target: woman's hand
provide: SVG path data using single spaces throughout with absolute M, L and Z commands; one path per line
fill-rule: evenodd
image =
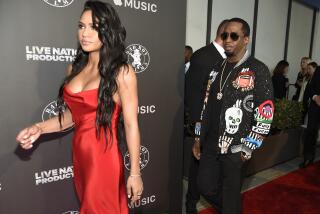
M 131 203 L 137 202 L 136 201 L 141 199 L 141 196 L 143 192 L 143 184 L 142 179 L 140 175 L 131 175 L 128 177 L 127 184 L 127 190 L 128 198 L 131 198 Z
M 20 131 L 16 138 L 16 139 L 20 145 L 23 149 L 30 149 L 33 147 L 33 143 L 37 140 L 42 133 L 42 131 L 41 127 L 37 124 L 35 124 Z

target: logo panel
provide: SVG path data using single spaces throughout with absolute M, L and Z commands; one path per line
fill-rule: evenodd
M 56 100 L 51 102 L 44 108 L 44 109 L 42 113 L 42 121 L 43 121 L 47 120 L 56 116 L 58 116 L 59 112 L 58 113 L 57 102 Z M 66 129 L 61 131 L 62 132 L 66 132 L 72 129 L 75 126 L 71 126 L 73 127 L 70 127 Z M 65 109 L 64 107 L 63 111 L 64 113 Z
M 141 171 L 144 167 L 145 168 L 149 161 L 149 153 L 148 149 L 144 146 L 141 145 L 140 148 L 140 161 L 139 159 L 140 166 Z M 124 164 L 127 170 L 130 170 L 130 156 L 128 151 L 127 151 L 124 157 Z
M 46 3 L 51 6 L 56 7 L 66 7 L 72 4 L 73 2 L 73 0 L 42 0 Z
M 140 73 L 146 70 L 149 65 L 150 61 L 150 55 L 147 49 L 143 46 L 139 44 L 132 44 L 128 46 L 125 51 L 128 56 L 128 63 L 131 64 L 134 69 L 136 73 Z
M 145 1 L 135 0 L 113 0 L 114 4 L 117 6 L 121 7 L 130 8 L 136 10 L 137 10 L 154 13 L 158 12 L 158 8 L 157 4 Z
M 25 52 L 26 60 L 29 61 L 37 61 L 58 62 L 73 62 L 77 53 L 77 49 L 67 48 L 52 47 L 42 46 L 37 46 L 31 45 L 33 46 L 26 45 L 25 48 Z
M 68 167 L 63 167 L 55 169 L 51 169 L 38 172 L 36 172 L 34 176 L 35 178 L 35 185 L 37 186 L 42 184 L 46 184 L 59 181 L 73 178 L 74 174 L 73 173 L 73 166 L 66 166 Z

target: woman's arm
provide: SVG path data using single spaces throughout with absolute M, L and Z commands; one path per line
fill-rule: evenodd
M 24 149 L 28 149 L 32 148 L 34 142 L 39 138 L 41 134 L 56 132 L 63 130 L 72 126 L 73 124 L 72 116 L 70 110 L 67 108 L 65 112 L 64 111 L 63 116 L 61 120 L 61 127 L 60 125 L 58 117 L 54 117 L 43 122 L 36 123 L 20 131 L 16 138 L 16 139 Z M 72 67 L 71 63 L 70 65 L 68 65 L 66 73 L 69 75 L 71 74 Z
M 58 116 L 54 117 L 43 122 L 40 122 L 30 126 L 20 131 L 16 138 L 16 139 L 24 149 L 28 149 L 32 148 L 34 142 L 39 138 L 41 134 L 51 133 L 61 131 L 72 126 L 73 122 L 71 113 L 69 109 L 67 109 L 63 114 L 63 116 L 61 122 L 61 128 L 58 118 Z
M 57 132 L 64 130 L 70 127 L 74 124 L 70 110 L 67 108 L 65 112 L 64 111 L 63 116 L 61 119 L 61 128 L 59 121 L 58 116 L 51 118 L 43 122 L 36 123 L 36 127 L 37 125 L 41 130 L 41 134 L 43 134 Z
M 131 164 L 130 175 L 127 183 L 128 197 L 134 196 L 132 198 L 133 201 L 140 199 L 140 194 L 141 196 L 143 190 L 143 186 L 142 181 L 140 175 L 140 166 L 139 162 L 140 158 L 140 137 L 138 123 L 138 103 L 137 80 L 133 68 L 129 65 L 127 68 L 123 67 L 120 72 L 118 78 L 118 87 L 119 85 L 118 93 L 122 107 L 127 144 L 130 157 L 130 166 Z

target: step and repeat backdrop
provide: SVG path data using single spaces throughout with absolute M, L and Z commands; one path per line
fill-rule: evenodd
M 22 150 L 15 141 L 16 134 L 23 128 L 35 122 L 42 121 L 57 115 L 56 100 L 58 89 L 66 72 L 66 68 L 73 60 L 76 53 L 77 41 L 77 26 L 85 0 L 0 0 L 0 98 L 0 134 L 1 138 L 0 149 L 0 214 L 78 214 L 79 206 L 72 181 L 73 169 L 71 158 L 71 146 L 72 130 L 42 136 L 31 150 Z M 140 161 L 144 183 L 144 193 L 142 199 L 134 204 L 128 204 L 132 213 L 161 214 L 173 210 L 178 210 L 180 189 L 179 173 L 181 169 L 180 160 L 182 150 L 179 145 L 182 140 L 183 108 L 183 58 L 185 35 L 185 1 L 159 0 L 104 0 L 115 7 L 127 31 L 126 53 L 137 74 L 139 93 L 139 120 L 141 135 Z M 124 165 L 127 172 L 130 166 L 127 152 L 123 151 Z

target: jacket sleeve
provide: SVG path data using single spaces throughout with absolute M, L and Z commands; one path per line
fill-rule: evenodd
M 320 95 L 320 67 L 319 65 L 316 69 L 316 70 L 310 84 L 311 84 L 310 87 L 310 98 L 313 99 L 311 98 L 315 95 Z
M 270 130 L 273 117 L 274 113 L 273 94 L 273 89 L 272 82 L 268 68 L 262 63 L 256 70 L 254 92 L 253 90 L 254 97 L 253 119 L 251 123 L 251 129 L 245 138 L 241 138 L 242 147 L 243 147 L 242 151 L 247 159 L 251 158 L 252 151 L 262 146 L 263 140 L 268 134 Z

